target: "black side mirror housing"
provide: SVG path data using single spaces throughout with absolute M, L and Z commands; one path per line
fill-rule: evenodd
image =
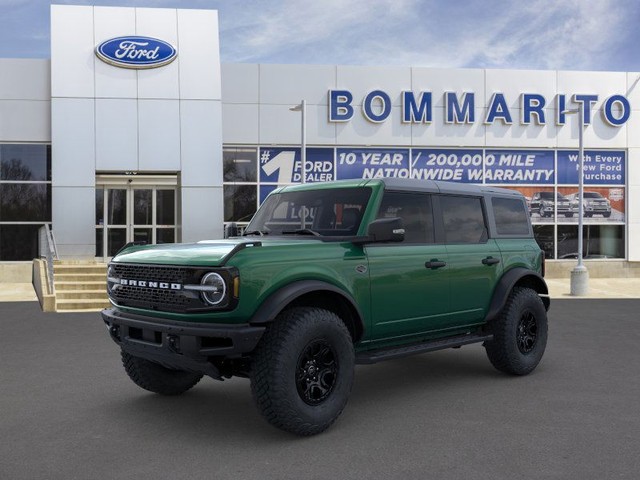
M 405 232 L 404 226 L 401 218 L 396 217 L 392 218 L 381 218 L 373 221 L 369 224 L 367 232 L 367 239 L 364 243 L 402 242 L 404 240 Z
M 236 237 L 238 236 L 238 228 L 236 223 L 232 222 L 233 223 L 228 224 L 225 230 L 225 234 L 224 236 L 225 238 Z

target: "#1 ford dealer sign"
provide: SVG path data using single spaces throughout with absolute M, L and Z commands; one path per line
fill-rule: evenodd
M 106 63 L 119 67 L 133 69 L 144 69 L 161 67 L 170 63 L 177 57 L 177 50 L 171 45 L 165 41 L 149 37 L 137 36 L 124 36 L 107 40 L 98 45 L 95 50 L 96 56 Z

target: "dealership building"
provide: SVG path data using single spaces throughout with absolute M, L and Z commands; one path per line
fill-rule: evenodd
M 584 120 L 585 182 L 584 256 L 599 268 L 609 269 L 611 276 L 624 276 L 640 270 L 640 218 L 640 73 L 463 69 L 383 66 L 220 64 L 217 11 L 55 5 L 51 7 L 51 59 L 0 59 L 0 277 L 15 273 L 6 266 L 25 264 L 41 254 L 41 226 L 50 226 L 60 259 L 106 260 L 130 240 L 152 243 L 185 242 L 221 237 L 226 223 L 245 225 L 265 197 L 279 185 L 340 179 L 391 177 L 446 180 L 518 189 L 527 197 L 537 240 L 549 259 L 558 261 L 576 258 L 578 229 L 578 137 L 581 111 Z

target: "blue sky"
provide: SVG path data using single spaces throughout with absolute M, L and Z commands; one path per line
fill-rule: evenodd
M 213 8 L 219 10 L 222 62 L 382 65 L 449 67 L 640 71 L 640 0 L 529 0 L 525 1 L 483 0 L 356 0 L 276 1 L 238 0 L 216 1 L 121 0 L 117 1 L 61 1 L 55 3 L 184 8 Z M 41 0 L 0 0 L 0 58 L 49 58 L 49 2 Z

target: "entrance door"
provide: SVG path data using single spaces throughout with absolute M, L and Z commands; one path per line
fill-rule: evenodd
M 164 243 L 172 243 L 176 241 L 176 187 L 169 185 L 147 185 L 148 181 L 133 181 L 118 185 L 110 184 L 96 184 L 96 257 L 109 258 L 115 255 L 126 243 L 134 241 L 143 241 L 149 244 Z

